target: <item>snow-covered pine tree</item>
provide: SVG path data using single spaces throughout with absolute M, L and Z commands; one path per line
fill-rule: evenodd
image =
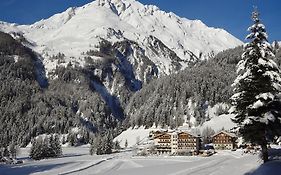
M 97 155 L 101 155 L 105 153 L 103 153 L 103 148 L 104 142 L 102 137 L 101 136 L 97 136 L 97 137 L 93 143 L 93 147 L 91 149 L 95 150 Z
M 93 139 L 91 144 L 90 151 L 90 155 L 97 154 L 101 152 L 101 137 L 100 135 L 96 135 Z
M 114 143 L 113 141 L 113 148 L 115 151 L 119 151 L 121 148 L 120 143 L 117 139 Z
M 32 146 L 30 152 L 30 157 L 35 160 L 38 160 L 46 158 L 55 157 L 59 157 L 62 153 L 62 151 L 60 141 L 58 135 L 52 135 L 49 137 L 47 136 L 43 138 L 44 137 L 40 136 L 32 142 Z
M 18 147 L 13 141 L 9 146 L 10 157 L 12 158 L 16 158 L 17 154 L 19 151 Z
M 53 134 L 49 135 L 51 136 L 47 136 L 45 137 L 43 142 L 45 147 L 44 150 L 44 154 L 43 156 L 47 158 L 48 157 L 53 157 L 55 154 L 55 150 L 53 148 L 53 143 L 54 141 Z
M 110 154 L 112 153 L 113 143 L 113 139 L 112 134 L 111 132 L 107 132 L 103 138 L 103 153 L 106 154 Z
M 55 157 L 58 157 L 62 155 L 62 148 L 59 136 L 58 134 L 55 134 L 54 139 L 54 143 L 51 143 L 53 148 L 55 151 Z
M 275 40 L 272 44 L 273 48 L 273 52 L 275 55 L 280 47 L 278 41 Z
M 265 26 L 260 22 L 258 10 L 256 10 L 252 13 L 252 17 L 254 24 L 248 29 L 251 33 L 245 38 L 251 41 L 244 45 L 244 51 L 242 55 L 242 59 L 237 66 L 237 77 L 233 84 L 235 94 L 231 97 L 233 106 L 232 111 L 236 116 L 232 119 L 238 125 L 238 129 L 240 133 L 246 141 L 260 145 L 262 149 L 262 158 L 265 163 L 268 159 L 268 154 L 267 145 L 272 136 L 280 135 L 281 123 L 280 110 L 280 96 L 281 84 L 280 71 L 277 65 L 272 59 L 274 57 L 271 46 L 267 41 L 267 36 Z
M 113 138 L 111 132 L 105 132 L 103 136 L 99 135 L 97 135 L 95 139 L 94 139 L 92 144 L 90 148 L 90 153 L 92 156 L 95 152 L 98 155 L 106 154 L 110 154 L 112 153 L 113 145 Z
M 61 156 L 62 152 L 62 149 L 60 141 L 59 136 L 58 134 L 52 134 L 49 138 L 49 142 L 48 157 L 57 157 Z
M 207 126 L 207 127 L 203 129 L 202 134 L 203 143 L 205 144 L 209 144 L 211 141 L 212 135 L 216 134 L 215 133 L 215 132 L 212 128 Z M 200 135 L 200 130 L 199 133 Z
M 6 147 L 4 147 L 3 153 L 3 157 L 9 157 L 9 155 L 10 157 L 9 152 L 7 145 Z
M 43 158 L 45 153 L 44 154 L 44 149 L 43 145 L 44 147 L 43 141 L 44 141 L 42 136 L 37 137 L 39 138 L 33 140 L 31 149 L 30 150 L 30 157 L 35 160 L 39 160 Z

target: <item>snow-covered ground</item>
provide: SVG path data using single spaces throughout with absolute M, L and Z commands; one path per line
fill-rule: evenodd
M 233 116 L 235 115 L 228 114 L 224 114 L 219 116 L 214 116 L 211 120 L 204 122 L 203 125 L 198 127 L 201 131 L 205 128 L 208 127 L 213 128 L 215 132 L 219 132 L 223 127 L 225 130 L 229 130 L 236 126 L 236 124 L 231 121 L 231 118 L 235 117 Z
M 281 170 L 280 161 L 271 162 L 261 166 L 261 162 L 258 158 L 258 155 L 242 154 L 242 150 L 232 151 L 220 151 L 215 155 L 208 157 L 200 157 L 192 156 L 188 157 L 164 156 L 153 156 L 143 157 L 133 156 L 131 151 L 114 154 L 101 156 L 89 156 L 89 147 L 79 147 L 75 148 L 63 148 L 64 155 L 60 158 L 54 159 L 48 159 L 39 161 L 35 161 L 28 159 L 28 154 L 29 148 L 22 149 L 19 158 L 25 161 L 20 165 L 0 165 L 0 175 L 14 175 L 21 174 L 19 175 L 36 174 L 67 174 L 72 175 L 76 174 L 91 175 L 153 175 L 184 175 L 188 174 L 205 175 L 226 175 L 224 174 L 233 175 L 239 175 L 248 173 L 259 174 L 267 172 L 278 174 Z M 275 171 L 272 171 L 271 167 L 275 167 Z
M 58 174 L 62 174 L 71 172 L 83 169 L 83 168 L 87 168 L 101 162 L 113 157 L 113 155 L 97 156 L 93 156 L 89 155 L 89 147 L 80 147 L 74 148 L 68 147 L 70 148 L 63 148 L 63 155 L 61 158 L 53 159 L 47 159 L 38 161 L 34 161 L 28 158 L 30 148 L 24 148 L 20 150 L 20 155 L 17 157 L 25 162 L 23 164 L 15 165 L 0 165 L 0 175 L 17 175 L 38 174 L 47 174 L 45 175 L 53 174 L 51 175 Z
M 119 142 L 121 147 L 125 147 L 125 145 L 126 141 L 128 145 L 126 146 L 131 147 L 132 147 L 138 143 L 136 142 L 141 142 L 147 138 L 148 138 L 150 130 L 151 131 L 156 130 L 156 128 L 154 127 L 147 129 L 146 130 L 144 126 L 134 128 L 130 127 L 130 128 L 123 132 L 114 139 L 114 141 L 118 141 Z

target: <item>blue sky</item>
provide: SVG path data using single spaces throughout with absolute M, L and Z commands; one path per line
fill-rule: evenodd
M 264 24 L 266 25 L 270 41 L 277 40 L 281 41 L 281 23 L 279 22 L 281 15 L 281 1 L 277 0 L 138 0 L 144 4 L 151 4 L 156 5 L 161 9 L 168 12 L 171 11 L 180 16 L 190 19 L 199 19 L 209 26 L 223 28 L 235 36 L 244 41 L 244 38 L 247 33 L 246 30 L 251 23 L 250 17 L 253 5 L 257 5 L 261 14 L 261 18 Z M 92 1 L 93 0 L 0 0 L 0 21 L 13 22 L 21 24 L 31 24 L 43 18 L 47 18 L 72 6 L 81 6 Z

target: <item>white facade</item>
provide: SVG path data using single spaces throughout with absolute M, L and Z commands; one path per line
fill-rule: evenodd
M 155 145 L 158 153 L 168 153 L 175 154 L 180 153 L 191 152 L 199 150 L 200 143 L 200 139 L 199 137 L 186 132 L 163 132 L 162 134 L 158 133 L 158 135 L 156 134 L 154 138 Z
M 171 154 L 173 154 L 177 152 L 178 150 L 178 137 L 177 133 L 173 132 L 175 133 L 172 133 L 171 138 Z

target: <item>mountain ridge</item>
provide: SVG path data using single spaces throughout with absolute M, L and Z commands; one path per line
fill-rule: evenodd
M 144 42 L 151 36 L 155 37 L 184 61 L 180 62 L 182 69 L 189 66 L 188 62 L 195 57 L 200 60 L 205 59 L 223 50 L 243 44 L 242 42 L 225 31 L 226 30 L 208 27 L 199 20 L 190 20 L 179 17 L 171 12 L 167 13 L 152 5 L 144 5 L 134 0 L 97 0 L 80 7 L 71 7 L 62 13 L 56 14 L 47 19 L 44 19 L 31 25 L 18 25 L 0 24 L 0 30 L 4 31 L 20 33 L 31 43 L 35 43 L 32 49 L 48 58 L 48 55 L 55 55 L 59 53 L 63 53 L 68 57 L 68 61 L 76 60 L 84 67 L 84 60 L 79 58 L 83 57 L 82 53 L 94 48 L 94 46 L 99 44 L 100 38 L 108 40 L 112 42 L 117 42 L 126 39 L 136 41 L 146 52 L 147 48 Z M 172 61 L 166 58 L 159 61 L 160 56 L 147 55 L 160 69 L 160 73 L 170 74 L 172 70 Z M 52 69 L 52 66 L 47 66 L 47 69 Z M 113 34 L 111 29 L 116 30 Z M 70 57 L 76 57 L 72 60 Z

